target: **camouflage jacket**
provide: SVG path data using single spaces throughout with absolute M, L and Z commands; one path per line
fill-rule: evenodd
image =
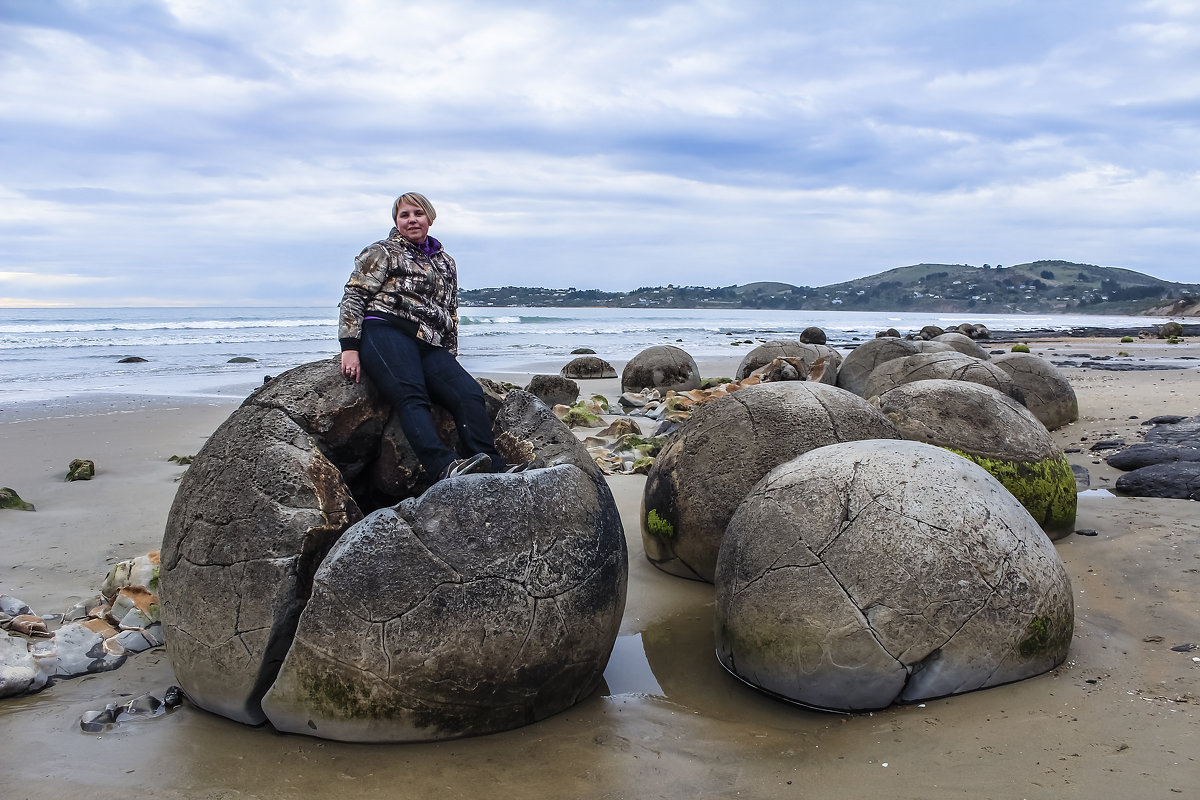
M 426 249 L 411 242 L 393 228 L 388 237 L 365 248 L 356 258 L 353 272 L 345 287 L 340 307 L 338 335 L 342 350 L 358 350 L 360 345 L 364 317 L 378 317 L 432 345 L 442 347 L 457 355 L 457 265 L 434 238 L 428 237 Z

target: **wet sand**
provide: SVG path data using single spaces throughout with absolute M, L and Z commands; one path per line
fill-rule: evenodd
M 1116 497 L 1100 490 L 1081 494 L 1077 528 L 1095 530 L 1096 536 L 1072 535 L 1056 543 L 1075 588 L 1076 629 L 1068 661 L 1048 674 L 1004 687 L 864 715 L 844 716 L 796 708 L 749 689 L 723 671 L 712 654 L 712 587 L 664 575 L 645 561 L 637 518 L 643 477 L 610 477 L 631 549 L 626 614 L 602 692 L 566 712 L 529 727 L 490 736 L 432 744 L 356 746 L 250 728 L 188 706 L 99 735 L 79 731 L 81 713 L 166 687 L 175 681 L 163 649 L 141 653 L 114 672 L 61 681 L 36 695 L 0 700 L 0 798 L 125 798 L 134 793 L 166 798 L 276 798 L 310 796 L 489 798 L 725 798 L 729 797 L 1074 798 L 1195 796 L 1200 780 L 1197 704 L 1200 652 L 1173 652 L 1175 646 L 1200 640 L 1200 514 L 1192 501 Z M 0 481 L 39 507 L 36 513 L 0 511 L 0 592 L 16 595 L 44 614 L 59 611 L 93 592 L 110 563 L 157 548 L 180 469 L 166 458 L 194 453 L 235 404 L 219 403 L 148 407 L 0 424 Z M 1118 474 L 1088 449 L 1100 437 L 1140 441 L 1141 422 L 1154 414 L 1200 414 L 1200 368 L 1158 372 L 1117 372 L 1064 367 L 1080 398 L 1081 419 L 1054 434 L 1071 461 L 1089 468 L 1093 488 L 1113 484 Z M 1112 354 L 1132 347 L 1098 339 L 1034 342 L 1033 352 Z M 88 483 L 63 483 L 67 463 L 78 456 L 96 460 L 97 478 Z M 1200 355 L 1197 346 L 1157 346 L 1130 356 L 1156 358 Z M 581 384 L 615 399 L 615 380 Z M 734 361 L 700 366 L 705 374 L 731 374 Z

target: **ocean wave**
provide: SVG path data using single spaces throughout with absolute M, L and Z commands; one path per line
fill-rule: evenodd
M 0 323 L 0 334 L 15 335 L 70 333 L 137 332 L 158 330 L 180 332 L 191 330 L 223 330 L 277 328 L 334 327 L 338 324 L 335 318 L 309 318 L 305 319 L 248 319 L 169 321 L 164 320 L 141 322 L 119 321 L 83 321 L 79 322 L 13 321 Z

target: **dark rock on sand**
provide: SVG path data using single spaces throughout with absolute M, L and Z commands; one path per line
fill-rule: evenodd
M 614 368 L 605 360 L 595 356 L 581 356 L 574 359 L 563 367 L 560 374 L 564 377 L 574 379 L 591 379 L 614 378 L 618 375 Z
M 621 376 L 622 391 L 637 392 L 647 388 L 663 392 L 692 390 L 700 387 L 701 377 L 695 361 L 686 351 L 671 345 L 660 345 L 647 348 L 639 353 L 626 364 Z
M 803 330 L 800 336 L 800 343 L 825 345 L 827 341 L 826 333 L 819 327 L 811 326 Z
M 1152 465 L 1181 461 L 1200 462 L 1200 447 L 1184 447 L 1154 443 L 1138 443 L 1109 455 L 1105 459 L 1106 463 L 1114 468 L 1129 471 Z
M 1073 598 L 1069 577 L 1052 544 L 1013 496 L 980 467 L 947 451 L 923 443 L 862 441 L 821 447 L 775 468 L 757 485 L 731 518 L 716 573 L 716 638 L 718 658 L 729 671 L 751 685 L 799 703 L 827 709 L 858 711 L 970 691 L 1026 678 L 1050 670 L 1065 659 L 1073 632 Z
M 92 460 L 82 459 L 74 459 L 69 463 L 65 481 L 68 482 L 87 480 L 91 480 L 95 474 L 95 465 Z
M 117 363 L 147 363 L 148 359 L 136 356 L 130 356 L 119 359 Z
M 228 359 L 227 363 L 233 364 L 246 363 L 258 363 L 258 360 L 250 357 L 239 356 Z
M 1116 483 L 1116 489 L 1120 492 L 1132 496 L 1200 500 L 1200 462 L 1186 461 L 1179 461 L 1151 465 L 1134 470 L 1119 477 Z
M 772 468 L 817 447 L 847 440 L 898 438 L 894 428 L 876 409 L 849 392 L 815 382 L 777 382 L 747 387 L 719 400 L 695 407 L 691 419 L 677 432 L 656 458 L 645 483 L 642 513 L 642 536 L 647 559 L 669 574 L 711 582 L 725 529 L 730 517 L 752 487 Z
M 1200 414 L 1171 424 L 1157 425 L 1144 432 L 1145 441 L 1152 443 L 1168 444 L 1186 447 L 1200 447 Z

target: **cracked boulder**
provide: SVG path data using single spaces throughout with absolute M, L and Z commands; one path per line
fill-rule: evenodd
M 772 468 L 814 448 L 849 440 L 899 438 L 894 428 L 881 413 L 856 395 L 822 383 L 789 381 L 759 384 L 741 389 L 723 398 L 695 407 L 691 418 L 660 452 L 648 473 L 641 511 L 642 537 L 647 558 L 658 568 L 677 576 L 712 582 L 726 524 L 752 487 Z
M 830 710 L 859 711 L 965 692 L 1015 681 L 1045 672 L 1065 660 L 1073 631 L 1073 600 L 1069 577 L 1052 544 L 1018 501 L 981 467 L 940 447 L 907 441 L 858 441 L 815 449 L 772 470 L 752 491 L 730 521 L 716 574 L 716 637 L 719 662 L 746 683 L 796 703 Z
M 1042 423 L 1049 430 L 1055 430 L 1079 418 L 1078 399 L 1069 381 L 1063 373 L 1046 359 L 1027 353 L 1011 352 L 996 356 L 991 363 L 1008 373 L 1022 393 L 1024 404 Z
M 914 341 L 889 337 L 880 337 L 866 342 L 857 346 L 843 359 L 837 372 L 836 385 L 861 397 L 869 375 L 877 366 L 891 360 L 917 354 L 920 350 Z
M 948 449 L 977 463 L 1003 484 L 1022 504 L 1052 540 L 1057 540 L 1073 533 L 1077 507 L 1076 481 L 1070 465 L 1044 426 L 1029 410 L 1012 399 L 986 386 L 970 382 L 933 379 L 901 385 L 873 400 L 904 439 L 924 442 Z
M 168 655 L 180 684 L 194 703 L 210 711 L 251 725 L 266 721 L 260 700 L 276 679 L 312 591 L 314 575 L 343 532 L 370 511 L 423 492 L 430 484 L 370 381 L 346 382 L 334 358 L 291 369 L 254 392 L 207 441 L 183 478 L 168 517 L 161 555 L 159 599 Z M 497 449 L 510 463 L 533 461 L 536 467 L 575 463 L 589 477 L 603 503 L 616 509 L 602 474 L 572 434 L 533 395 L 514 389 L 488 405 L 495 409 Z M 455 442 L 452 420 L 435 406 L 440 432 L 450 446 Z
M 958 331 L 950 331 L 935 337 L 931 341 L 946 344 L 954 350 L 963 354 L 983 360 L 988 360 L 992 357 L 978 344 L 968 336 Z
M 664 394 L 668 391 L 685 391 L 700 388 L 701 380 L 699 369 L 692 356 L 682 349 L 671 345 L 656 345 L 643 350 L 626 363 L 621 375 L 622 392 L 639 392 L 645 389 L 655 389 Z
M 761 367 L 765 366 L 777 358 L 792 358 L 799 359 L 810 369 L 816 361 L 822 357 L 826 358 L 826 367 L 820 382 L 832 385 L 836 383 L 838 370 L 842 360 L 839 352 L 823 344 L 807 343 L 791 340 L 776 340 L 766 342 L 752 349 L 741 361 L 735 375 L 735 380 L 742 380 Z
M 926 352 L 887 361 L 878 366 L 871 372 L 862 388 L 862 396 L 868 399 L 879 396 L 896 386 L 927 379 L 942 379 L 972 382 L 988 386 L 1021 402 L 1025 399 L 1010 376 L 1003 370 L 991 363 L 955 351 L 947 352 Z
M 472 475 L 439 483 L 419 498 L 373 513 L 345 533 L 316 575 L 313 592 L 280 675 L 263 700 L 264 711 L 278 730 L 349 741 L 415 741 L 491 733 L 534 722 L 574 705 L 597 689 L 617 635 L 624 606 L 627 558 L 622 528 L 612 498 L 579 468 L 568 464 L 516 474 Z

